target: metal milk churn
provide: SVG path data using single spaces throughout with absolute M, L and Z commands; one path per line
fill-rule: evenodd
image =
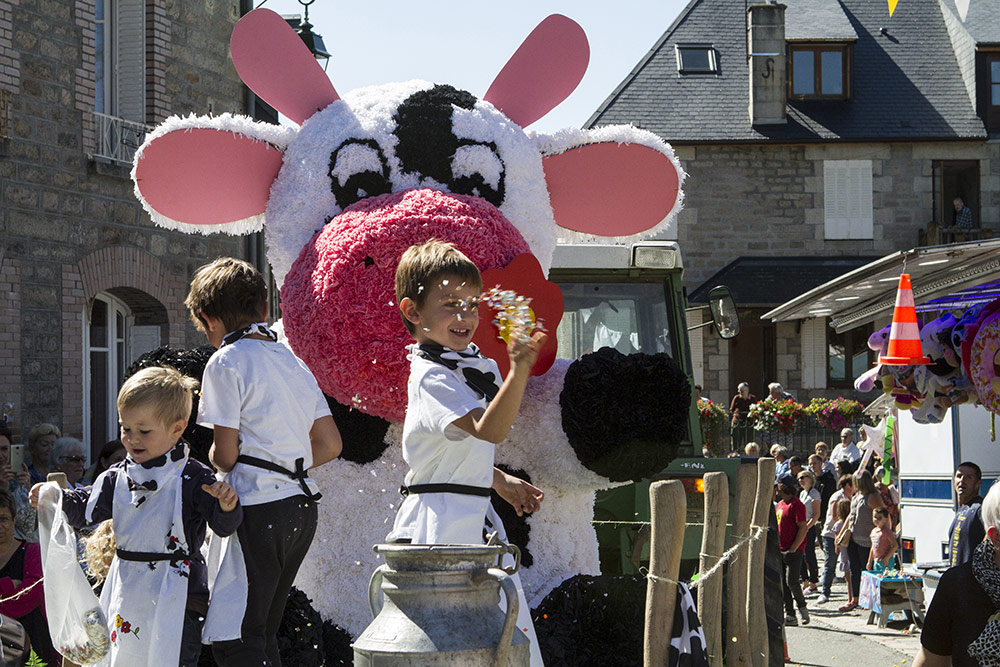
M 529 640 L 517 626 L 518 600 L 516 586 L 510 577 L 519 567 L 520 553 L 516 546 L 499 544 L 495 545 L 423 546 L 385 544 L 374 547 L 387 561 L 373 572 L 369 587 L 369 598 L 374 619 L 353 645 L 355 667 L 480 667 L 526 667 L 529 663 Z M 507 568 L 500 568 L 504 554 L 514 555 L 515 565 Z M 506 601 L 506 613 L 498 607 L 501 588 Z M 380 589 L 385 601 L 380 601 Z

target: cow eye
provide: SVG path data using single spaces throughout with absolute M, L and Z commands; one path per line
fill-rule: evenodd
M 391 192 L 388 176 L 388 169 L 385 157 L 378 143 L 373 140 L 349 139 L 332 152 L 328 169 L 331 182 L 331 189 L 340 207 L 345 208 L 363 199 Z
M 504 192 L 504 165 L 497 152 L 495 144 L 468 141 L 459 145 L 452 158 L 452 191 L 458 193 L 482 197 L 497 207 L 502 203 Z

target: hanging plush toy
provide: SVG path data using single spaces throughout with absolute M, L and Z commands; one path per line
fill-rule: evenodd
M 150 134 L 136 155 L 135 192 L 157 225 L 190 232 L 240 234 L 264 229 L 274 278 L 280 283 L 284 332 L 294 352 L 306 362 L 329 397 L 344 440 L 344 456 L 312 473 L 331 500 L 322 504 L 316 540 L 297 580 L 323 614 L 356 635 L 370 622 L 366 578 L 378 564 L 370 546 L 382 541 L 391 526 L 405 469 L 400 446 L 408 369 L 404 348 L 409 340 L 394 303 L 393 276 L 403 250 L 433 237 L 453 242 L 483 270 L 486 288 L 497 284 L 537 300 L 554 287 L 545 280 L 557 237 L 637 239 L 667 228 L 680 208 L 683 173 L 670 147 L 650 132 L 623 126 L 541 135 L 524 130 L 572 93 L 587 67 L 589 48 L 581 27 L 561 15 L 544 19 L 509 60 L 482 98 L 447 85 L 416 81 L 365 88 L 340 96 L 297 36 L 277 14 L 259 8 L 239 20 L 231 41 L 233 63 L 247 85 L 299 127 L 277 127 L 234 116 L 170 118 Z M 547 493 L 541 512 L 508 528 L 524 550 L 522 578 L 531 607 L 574 574 L 599 574 L 597 540 L 592 526 L 594 491 L 659 471 L 673 456 L 684 433 L 690 400 L 687 377 L 667 355 L 623 355 L 607 349 L 575 362 L 554 360 L 555 344 L 550 342 L 551 355 L 539 360 L 510 439 L 497 447 L 497 462 L 519 471 Z M 562 313 L 538 312 L 552 334 Z M 637 449 L 635 442 L 664 442 L 671 446 Z M 539 293 L 524 293 L 518 280 L 537 286 Z M 497 334 L 483 323 L 484 346 Z

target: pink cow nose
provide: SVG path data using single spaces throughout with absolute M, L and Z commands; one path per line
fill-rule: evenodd
M 319 231 L 303 249 L 281 287 L 284 330 L 294 351 L 314 373 L 321 389 L 342 404 L 393 421 L 403 421 L 407 397 L 406 386 L 409 369 L 405 347 L 412 342 L 398 311 L 394 290 L 395 271 L 401 254 L 409 247 L 434 238 L 452 242 L 482 270 L 504 268 L 514 257 L 531 251 L 522 236 L 498 209 L 479 197 L 443 193 L 432 189 L 415 189 L 370 198 L 348 208 Z

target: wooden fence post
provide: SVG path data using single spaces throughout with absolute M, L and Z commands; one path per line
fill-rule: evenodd
M 747 613 L 747 593 L 749 569 L 749 544 L 743 544 L 732 556 L 727 574 L 726 601 L 727 619 L 725 653 L 727 667 L 749 667 L 750 663 L 748 642 L 749 636 Z M 748 535 L 752 511 L 756 495 L 757 464 L 746 463 L 739 466 L 736 476 L 736 486 L 734 496 L 730 548 L 734 546 Z
M 686 516 L 686 499 L 682 483 L 676 480 L 654 482 L 649 489 L 651 512 L 650 575 L 647 580 L 643 656 L 644 667 L 667 667 L 677 591 L 677 581 L 682 550 Z
M 758 458 L 756 492 L 753 514 L 750 528 L 752 533 L 759 529 L 763 531 L 759 538 L 750 541 L 749 559 L 748 592 L 746 603 L 752 667 L 768 667 L 768 647 L 769 641 L 765 609 L 763 571 L 766 547 L 766 532 L 768 528 L 768 518 L 774 492 L 776 461 L 769 457 Z
M 703 575 L 719 561 L 725 546 L 725 535 L 729 506 L 729 487 L 727 474 L 723 472 L 711 472 L 704 475 L 704 519 L 699 570 Z M 722 569 L 707 579 L 699 578 L 698 591 L 698 607 L 706 640 L 710 667 L 723 667 L 722 640 L 723 635 L 722 620 Z

